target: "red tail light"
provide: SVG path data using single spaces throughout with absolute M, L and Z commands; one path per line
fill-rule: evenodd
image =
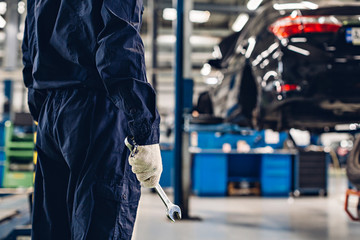
M 275 22 L 271 25 L 270 24 L 269 30 L 274 33 L 277 37 L 282 38 L 286 38 L 296 34 L 306 33 L 321 32 L 337 32 L 342 25 L 335 17 L 331 16 L 299 16 L 293 17 L 289 16 L 280 19 Z
M 278 88 L 278 92 L 286 92 L 299 90 L 298 89 L 299 86 L 295 84 L 285 84 L 283 85 Z

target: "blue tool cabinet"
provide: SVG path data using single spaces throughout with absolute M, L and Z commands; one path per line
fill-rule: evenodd
M 194 172 L 193 176 L 194 184 L 194 192 L 198 195 L 203 196 L 207 195 L 216 196 L 225 196 L 227 191 L 227 156 L 223 154 L 200 154 L 195 156 L 194 167 L 193 166 Z
M 243 181 L 254 182 L 260 182 L 261 186 L 261 192 L 263 196 L 288 196 L 292 189 L 292 177 L 293 153 L 266 153 L 262 154 L 253 152 L 249 153 L 238 153 L 234 152 L 228 153 L 223 153 L 222 151 L 210 150 L 193 153 L 193 189 L 194 193 L 200 196 L 227 196 L 227 184 L 230 182 L 239 182 Z
M 262 156 L 261 173 L 262 171 L 261 178 L 261 192 L 263 196 L 288 196 L 291 190 L 292 166 L 292 160 L 291 155 L 270 154 L 266 154 Z
M 163 171 L 160 180 L 160 185 L 163 187 L 169 187 L 173 186 L 173 182 L 172 181 L 174 173 L 174 152 L 172 148 L 162 148 L 161 151 L 162 162 L 163 166 Z
M 227 178 L 228 182 L 240 182 L 244 181 L 251 182 L 259 182 L 261 173 L 260 169 L 261 163 L 261 155 L 255 154 L 234 154 L 234 153 L 227 156 L 228 165 L 227 174 Z

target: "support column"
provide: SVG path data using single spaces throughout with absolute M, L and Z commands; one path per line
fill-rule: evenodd
M 184 118 L 183 117 L 183 105 L 184 91 L 183 93 L 184 84 L 183 82 L 184 78 L 183 73 L 184 69 L 183 65 L 184 61 L 184 30 L 183 26 L 184 12 L 184 0 L 177 0 L 176 6 L 177 12 L 176 37 L 176 43 L 175 66 L 175 140 L 174 144 L 175 166 L 174 196 L 174 203 L 180 206 L 183 212 L 182 214 L 184 218 L 187 218 L 184 206 L 182 176 L 182 169 L 183 151 L 182 138 Z
M 148 29 L 150 41 L 151 51 L 151 73 L 150 71 L 151 77 L 151 81 L 152 85 L 156 92 L 157 92 L 157 67 L 158 63 L 157 59 L 158 51 L 157 45 L 158 27 L 158 26 L 157 5 L 155 0 L 148 0 L 148 15 L 149 13 L 148 20 L 148 25 L 149 23 Z
M 183 42 L 184 46 L 183 51 L 183 100 L 183 114 L 188 114 L 190 109 L 189 108 L 184 100 L 185 96 L 192 99 L 192 90 L 190 94 L 189 84 L 192 80 L 192 48 L 191 44 L 190 39 L 192 35 L 192 24 L 189 17 L 190 12 L 193 8 L 193 0 L 185 0 L 184 5 L 184 17 Z M 182 131 L 182 190 L 182 209 L 183 215 L 185 219 L 190 219 L 189 212 L 189 201 L 191 190 L 191 157 L 189 153 L 189 132 L 184 132 L 184 126 L 183 124 Z M 186 119 L 184 124 L 186 124 Z
M 175 71 L 175 84 L 176 98 L 175 105 L 176 103 L 175 112 L 175 142 L 174 146 L 175 162 L 175 185 L 174 198 L 175 204 L 179 205 L 182 211 L 182 215 L 184 219 L 189 219 L 189 200 L 191 189 L 190 178 L 191 180 L 191 159 L 188 151 L 189 143 L 189 134 L 184 131 L 184 80 L 191 81 L 192 75 L 192 66 L 191 55 L 192 51 L 190 42 L 190 38 L 192 34 L 192 24 L 189 19 L 189 14 L 193 7 L 193 0 L 177 0 L 177 13 L 176 36 L 176 48 Z
M 183 62 L 184 66 L 183 71 L 183 75 L 184 79 L 192 79 L 192 58 L 191 56 L 192 52 L 192 48 L 191 44 L 190 39 L 192 35 L 193 26 L 189 16 L 190 15 L 190 11 L 193 10 L 194 4 L 193 5 L 193 0 L 185 0 L 184 3 L 184 20 L 183 18 L 184 24 L 183 31 L 184 51 Z
M 17 68 L 18 60 L 18 51 L 19 53 L 18 45 L 18 41 L 17 37 L 19 26 L 19 15 L 17 10 L 18 6 L 18 2 L 13 0 L 7 0 L 6 24 L 5 29 L 6 36 L 5 43 L 4 67 L 6 71 L 12 71 L 16 69 Z

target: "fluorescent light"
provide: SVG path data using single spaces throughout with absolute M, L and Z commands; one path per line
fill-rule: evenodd
M 284 10 L 301 9 L 306 9 L 306 8 L 303 4 L 299 3 L 293 3 L 277 4 L 277 3 L 273 5 L 273 8 L 276 10 Z
M 249 15 L 247 14 L 240 14 L 237 18 L 232 26 L 232 30 L 236 32 L 237 32 L 241 31 L 249 19 Z
M 279 47 L 279 44 L 276 42 L 271 45 L 270 46 L 267 50 L 263 51 L 260 55 L 262 59 L 264 59 L 268 57 L 271 53 Z
M 260 68 L 262 69 L 266 67 L 270 62 L 268 59 L 266 59 L 260 64 Z
M 307 1 L 303 1 L 300 3 L 287 3 L 279 4 L 277 3 L 273 5 L 273 8 L 276 10 L 284 10 L 301 9 L 317 9 L 318 7 L 318 5 L 314 3 Z
M 212 47 L 220 42 L 221 39 L 216 37 L 211 37 L 194 35 L 190 37 L 190 41 L 191 45 L 198 46 L 208 46 Z M 170 45 L 175 44 L 176 40 L 176 36 L 174 35 L 169 35 L 160 35 L 157 37 L 157 41 L 159 44 L 163 44 Z
M 268 54 L 270 54 L 279 47 L 279 44 L 276 42 L 271 45 L 270 46 L 267 51 L 270 53 Z
M 18 3 L 18 13 L 21 14 L 25 13 L 26 7 L 25 2 L 21 1 Z
M 247 8 L 250 10 L 256 10 L 262 2 L 262 0 L 249 0 L 249 2 L 247 4 Z
M 290 50 L 306 56 L 309 56 L 310 54 L 311 53 L 307 50 L 291 45 L 289 45 L 286 47 Z
M 302 4 L 308 8 L 311 9 L 317 9 L 318 7 L 318 5 L 312 2 L 308 1 L 302 1 Z
M 216 37 L 205 36 L 201 36 L 195 35 L 190 37 L 190 43 L 195 46 L 214 46 L 218 44 L 219 43 L 221 39 Z
M 295 10 L 293 11 L 292 12 L 290 16 L 293 18 L 296 18 L 298 14 L 298 12 L 299 11 Z
M 277 59 L 280 55 L 280 52 L 277 51 L 275 52 L 274 53 L 272 56 L 273 59 Z
M 212 56 L 217 59 L 221 59 L 222 58 L 222 54 L 219 46 L 217 45 L 215 46 L 214 47 L 214 52 L 213 50 Z
M 250 57 L 253 51 L 256 44 L 256 42 L 255 37 L 250 37 L 248 40 L 248 47 L 245 54 L 245 57 L 248 58 Z
M 204 23 L 208 21 L 211 15 L 209 11 L 205 11 L 191 10 L 189 14 L 189 19 L 191 22 L 198 23 Z M 171 21 L 175 21 L 177 18 L 177 10 L 174 8 L 165 8 L 163 11 L 163 19 L 166 20 Z
M 163 19 L 166 20 L 173 21 L 177 19 L 177 10 L 173 8 L 165 8 L 163 11 Z
M 202 68 L 200 72 L 202 74 L 200 75 L 207 76 L 211 73 L 211 69 L 212 69 L 211 65 L 207 63 L 205 63 Z
M 203 23 L 208 22 L 208 21 L 210 17 L 210 13 L 209 11 L 205 11 L 191 10 L 189 16 L 190 21 L 196 23 Z
M 303 42 L 301 43 L 307 42 L 307 38 L 301 37 L 293 37 L 289 40 L 292 42 L 297 43 Z
M 218 78 L 214 77 L 209 77 L 211 78 L 207 78 L 205 81 L 206 84 L 213 85 L 217 84 L 219 82 Z
M 274 71 L 269 71 L 264 75 L 263 80 L 266 81 L 271 77 L 272 77 L 276 78 L 278 75 L 278 73 Z
M 258 55 L 257 57 L 252 63 L 253 66 L 257 66 L 263 59 L 261 56 L 262 55 Z
M 0 2 L 0 14 L 2 14 L 2 15 L 6 13 L 7 7 L 7 3 L 5 2 Z
M 161 35 L 157 37 L 157 42 L 160 44 L 175 44 L 176 40 L 176 36 L 174 35 Z
M 4 28 L 6 24 L 6 23 L 5 19 L 1 16 L 0 17 L 0 28 Z

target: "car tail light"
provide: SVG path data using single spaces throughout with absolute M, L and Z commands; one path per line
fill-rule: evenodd
M 295 91 L 299 89 L 299 86 L 295 84 L 283 84 L 285 85 L 281 85 L 278 89 L 278 92 L 286 92 Z
M 269 30 L 274 33 L 277 37 L 282 38 L 286 38 L 296 34 L 307 33 L 333 32 L 337 32 L 342 25 L 335 17 L 331 16 L 297 16 L 295 17 L 290 16 L 279 19 L 275 22 L 271 25 L 270 24 Z

